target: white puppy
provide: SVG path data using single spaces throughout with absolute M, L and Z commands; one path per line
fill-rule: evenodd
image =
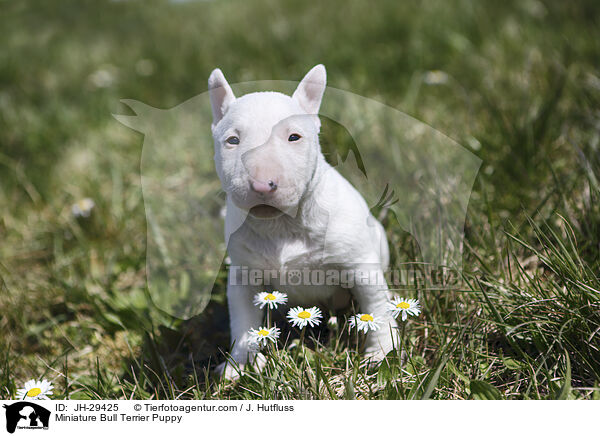
M 326 85 L 326 73 L 323 65 L 316 65 L 303 79 L 291 97 L 277 92 L 256 92 L 236 98 L 221 71 L 217 68 L 211 73 L 208 83 L 213 115 L 212 131 L 214 139 L 216 169 L 227 197 L 225 237 L 231 262 L 227 289 L 233 348 L 230 354 L 238 365 L 224 364 L 218 369 L 228 378 L 237 378 L 236 366 L 254 362 L 260 367 L 265 360 L 248 346 L 248 330 L 263 325 L 263 312 L 253 305 L 253 298 L 257 291 L 269 288 L 287 293 L 291 304 L 313 305 L 318 304 L 333 308 L 348 305 L 351 293 L 363 313 L 373 314 L 381 323 L 381 329 L 368 333 L 365 352 L 376 361 L 381 360 L 397 343 L 395 324 L 388 311 L 389 296 L 383 273 L 388 263 L 388 248 L 384 229 L 372 216 L 364 199 L 354 187 L 327 163 L 321 152 L 319 141 L 320 122 L 318 112 Z M 333 280 L 322 283 L 305 282 L 307 277 L 337 277 L 330 271 L 354 273 L 354 287 L 345 289 Z M 279 276 L 268 283 L 249 283 L 241 272 L 246 268 L 264 271 L 279 271 Z M 286 280 L 282 278 L 286 272 L 296 274 L 303 271 L 302 280 Z

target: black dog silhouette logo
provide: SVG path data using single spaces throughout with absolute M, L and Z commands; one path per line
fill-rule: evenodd
M 6 428 L 9 433 L 14 433 L 17 428 L 22 429 L 48 429 L 51 412 L 38 404 L 22 401 L 8 405 L 4 405 L 6 416 Z

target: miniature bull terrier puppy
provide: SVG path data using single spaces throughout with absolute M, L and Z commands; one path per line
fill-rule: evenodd
M 389 293 L 383 275 L 389 260 L 388 244 L 383 227 L 371 214 L 367 204 L 359 192 L 324 159 L 319 142 L 320 122 L 318 113 L 326 86 L 326 71 L 324 65 L 317 65 L 307 73 L 291 97 L 277 92 L 255 92 L 236 98 L 220 69 L 215 69 L 207 80 L 213 115 L 212 132 L 214 140 L 216 170 L 226 195 L 225 238 L 231 263 L 227 290 L 232 344 L 231 359 L 216 369 L 229 379 L 236 379 L 243 365 L 250 364 L 260 367 L 265 364 L 265 357 L 249 346 L 248 331 L 263 324 L 263 312 L 252 303 L 256 292 L 269 288 L 287 293 L 291 304 L 314 305 L 336 309 L 347 306 L 352 296 L 363 313 L 371 314 L 380 321 L 380 330 L 368 332 L 364 353 L 375 361 L 381 361 L 397 344 L 396 323 L 389 313 Z M 345 289 L 338 283 L 314 284 L 295 280 L 293 285 L 279 277 L 268 283 L 245 283 L 240 276 L 241 267 L 265 271 L 274 270 L 284 273 L 295 271 L 354 271 L 355 281 L 352 289 Z

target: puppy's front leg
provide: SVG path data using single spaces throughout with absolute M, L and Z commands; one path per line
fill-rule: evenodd
M 232 362 L 226 362 L 222 364 L 217 368 L 217 372 L 222 373 L 225 378 L 233 380 L 239 378 L 241 369 L 248 363 L 254 364 L 259 369 L 264 366 L 265 360 L 263 355 L 255 351 L 250 349 L 248 341 L 250 328 L 257 328 L 261 325 L 263 317 L 263 311 L 253 304 L 253 298 L 259 287 L 244 285 L 232 284 L 233 281 L 230 275 L 227 292 L 230 320 L 231 341 L 233 346 L 231 353 Z
M 376 361 L 381 361 L 393 349 L 399 347 L 399 335 L 396 321 L 391 315 L 388 304 L 390 300 L 389 292 L 387 284 L 383 278 L 383 272 L 378 270 L 377 277 L 381 278 L 381 282 L 371 283 L 370 281 L 366 283 L 356 282 L 352 292 L 355 298 L 358 302 L 362 313 L 366 313 L 373 314 L 374 318 L 380 322 L 380 328 L 376 331 L 370 331 L 367 335 L 365 350 L 366 356 Z M 363 271 L 362 276 L 369 277 L 368 271 Z

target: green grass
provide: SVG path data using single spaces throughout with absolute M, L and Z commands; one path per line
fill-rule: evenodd
M 599 2 L 504 1 L 349 2 L 223 1 L 182 3 L 122 1 L 0 2 L 3 35 L 0 52 L 0 366 L 0 399 L 11 398 L 26 379 L 44 377 L 54 381 L 56 398 L 111 398 L 286 399 L 331 398 L 400 399 L 533 398 L 599 398 L 600 360 L 600 78 L 597 67 L 600 56 Z M 224 358 L 229 338 L 223 274 L 219 276 L 206 311 L 187 322 L 169 317 L 150 303 L 145 278 L 146 226 L 140 176 L 142 136 L 118 124 L 110 114 L 129 112 L 118 100 L 129 97 L 165 109 L 206 91 L 206 78 L 218 65 L 232 82 L 268 79 L 297 80 L 317 62 L 327 65 L 329 84 L 393 106 L 449 135 L 484 160 L 468 208 L 461 286 L 448 292 L 421 288 L 403 290 L 403 295 L 419 298 L 424 307 L 422 315 L 407 322 L 405 330 L 406 360 L 391 354 L 379 369 L 362 363 L 354 339 L 341 334 L 342 328 L 319 330 L 320 338 L 299 354 L 280 345 L 263 373 L 248 373 L 236 384 L 212 378 L 209 370 Z M 394 264 L 420 260 L 414 240 L 388 215 L 385 223 Z M 82 197 L 92 197 L 97 204 L 90 219 L 73 219 L 69 207 Z M 337 129 L 324 129 L 323 144 L 347 140 Z M 431 83 L 432 70 L 444 72 L 444 83 Z

